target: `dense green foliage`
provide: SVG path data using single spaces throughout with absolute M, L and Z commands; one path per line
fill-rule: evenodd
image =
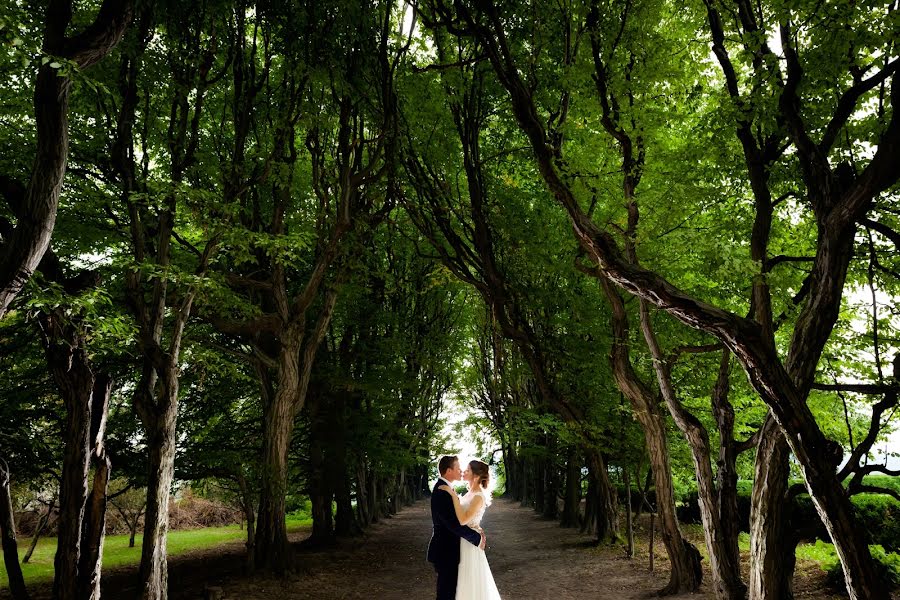
M 114 380 L 104 442 L 116 486 L 151 490 L 166 466 L 156 451 L 174 446 L 174 489 L 186 483 L 233 503 L 249 520 L 309 509 L 315 542 L 351 535 L 427 493 L 437 456 L 471 446 L 498 469 L 505 494 L 572 525 L 615 539 L 615 498 L 624 506 L 626 476 L 634 507 L 655 506 L 651 453 L 629 386 L 642 386 L 663 422 L 662 442 L 683 522 L 701 522 L 696 480 L 706 471 L 730 474 L 712 482 L 713 493 L 735 489 L 740 527 L 749 529 L 757 434 L 773 413 L 789 431 L 782 482 L 825 473 L 814 493 L 838 489 L 835 511 L 850 510 L 894 585 L 900 576 L 900 488 L 894 447 L 881 452 L 898 427 L 900 236 L 897 183 L 900 13 L 894 3 L 617 1 L 385 2 L 137 1 L 124 39 L 99 63 L 86 70 L 44 48 L 45 3 L 17 0 L 0 7 L 0 148 L 0 243 L 26 218 L 17 211 L 39 149 L 33 94 L 41 67 L 72 79 L 67 166 L 50 252 L 0 322 L 0 456 L 10 463 L 17 512 L 35 511 L 60 488 L 70 414 L 52 367 L 53 316 L 94 371 Z M 796 488 L 783 498 L 793 528 L 824 539 L 820 516 L 806 492 Z M 90 24 L 101 2 L 78 2 L 69 30 Z M 465 418 L 449 438 L 440 432 L 451 402 Z M 155 422 L 172 407 L 169 434 Z M 120 561 L 108 537 L 105 565 Z M 609 359 L 624 348 L 626 362 Z

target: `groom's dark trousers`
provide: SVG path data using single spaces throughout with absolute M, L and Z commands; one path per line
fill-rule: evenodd
M 431 509 L 433 524 L 433 534 L 428 548 L 427 557 L 428 561 L 433 563 L 438 576 L 437 587 L 437 600 L 454 600 L 456 593 L 458 569 L 460 560 L 460 537 L 477 546 L 481 541 L 481 535 L 469 527 L 460 525 L 456 516 L 451 495 L 437 488 L 444 483 L 439 480 L 432 490 Z

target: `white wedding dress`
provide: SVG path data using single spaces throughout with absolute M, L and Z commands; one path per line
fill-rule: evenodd
M 461 547 L 456 596 L 456 600 L 501 600 L 484 551 L 477 546 L 464 539 L 460 539 Z M 478 512 L 468 525 L 474 528 L 479 526 L 490 500 L 488 493 L 483 490 L 471 492 L 460 498 L 461 506 L 466 507 L 475 496 L 481 496 L 484 501 Z

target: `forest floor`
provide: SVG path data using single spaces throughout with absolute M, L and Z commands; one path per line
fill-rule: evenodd
M 425 600 L 433 598 L 436 578 L 431 565 L 425 561 L 425 553 L 432 530 L 428 502 L 419 502 L 370 527 L 363 536 L 315 552 L 302 549 L 299 543 L 308 533 L 307 528 L 293 532 L 290 539 L 297 544 L 297 573 L 286 580 L 246 574 L 243 544 L 234 542 L 169 558 L 170 600 L 202 599 L 204 586 L 221 587 L 225 600 L 345 600 L 370 597 L 382 600 Z M 568 600 L 635 599 L 652 597 L 667 582 L 668 564 L 662 544 L 656 539 L 654 572 L 649 571 L 646 519 L 640 520 L 636 536 L 638 551 L 633 559 L 626 558 L 621 547 L 593 545 L 591 537 L 559 526 L 557 521 L 543 519 L 530 509 L 500 498 L 489 508 L 483 522 L 488 538 L 488 557 L 500 593 L 506 600 Z M 795 583 L 796 598 L 836 599 L 846 597 L 826 587 L 824 575 L 815 563 L 799 561 Z M 124 599 L 136 598 L 136 568 L 114 568 L 104 572 L 104 598 Z M 711 600 L 708 571 L 699 594 L 671 596 L 672 600 Z M 34 600 L 49 597 L 49 586 L 39 586 L 32 590 Z

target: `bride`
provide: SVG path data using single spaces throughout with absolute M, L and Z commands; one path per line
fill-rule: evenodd
M 461 547 L 456 597 L 457 600 L 500 600 L 500 596 L 494 581 L 484 550 L 462 539 L 460 543 Z M 491 503 L 490 493 L 487 489 L 490 477 L 488 465 L 478 460 L 472 460 L 463 472 L 463 478 L 468 484 L 469 492 L 460 498 L 451 486 L 443 485 L 439 488 L 449 493 L 452 497 L 457 517 L 461 525 L 466 525 L 480 531 L 480 523 L 486 509 Z

